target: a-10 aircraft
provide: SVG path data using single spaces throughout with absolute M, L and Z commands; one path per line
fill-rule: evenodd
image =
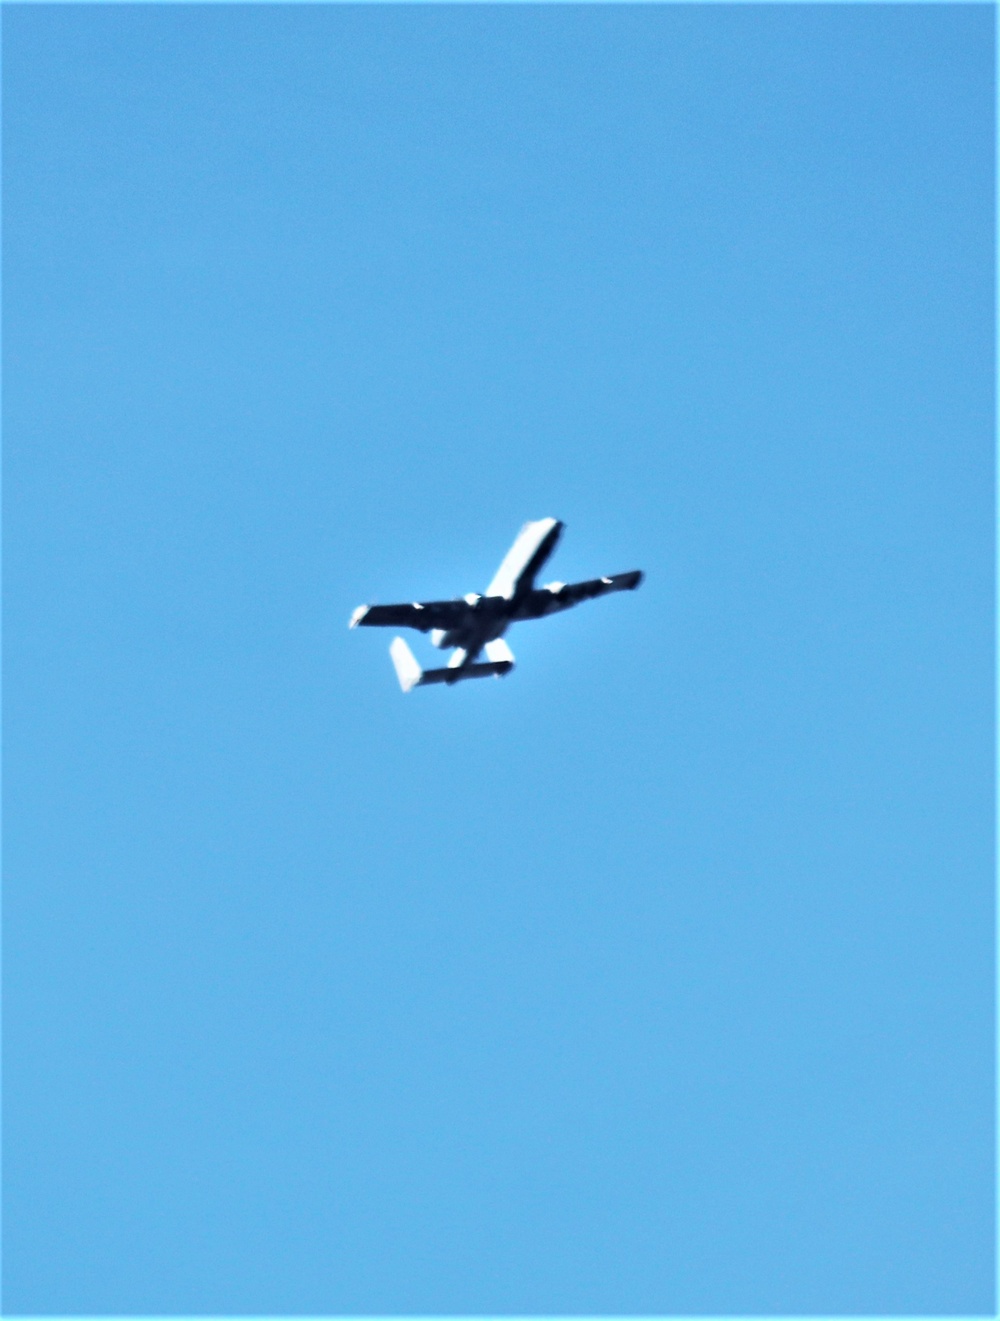
M 513 622 L 540 618 L 610 592 L 636 589 L 644 575 L 638 570 L 572 584 L 553 582 L 537 589 L 534 584 L 538 572 L 555 549 L 564 525 L 554 518 L 525 523 L 483 596 L 473 593 L 453 600 L 358 607 L 351 616 L 349 626 L 381 626 L 410 627 L 429 634 L 436 648 L 455 648 L 446 667 L 423 670 L 403 638 L 396 636 L 389 649 L 403 692 L 421 685 L 440 683 L 452 684 L 465 679 L 504 675 L 514 667 L 514 656 L 502 636 Z M 486 661 L 477 659 L 485 649 Z

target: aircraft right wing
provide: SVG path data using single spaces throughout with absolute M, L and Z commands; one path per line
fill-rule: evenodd
M 423 632 L 439 629 L 447 630 L 459 626 L 467 617 L 472 608 L 466 601 L 459 599 L 449 601 L 362 606 L 358 607 L 351 616 L 349 627 L 370 626 L 410 627 Z

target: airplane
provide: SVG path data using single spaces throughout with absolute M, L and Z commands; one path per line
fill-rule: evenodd
M 638 588 L 644 575 L 638 570 L 572 584 L 553 582 L 536 589 L 535 578 L 554 550 L 565 525 L 552 517 L 525 523 L 484 594 L 472 593 L 453 600 L 385 605 L 361 605 L 353 612 L 348 627 L 369 626 L 409 627 L 431 635 L 432 645 L 444 649 L 454 649 L 446 667 L 423 670 L 402 636 L 393 638 L 390 653 L 402 691 L 408 692 L 415 687 L 439 683 L 452 684 L 466 679 L 506 675 L 514 666 L 514 656 L 502 636 L 512 623 L 543 617 L 608 593 Z M 479 655 L 485 650 L 487 660 L 479 661 Z

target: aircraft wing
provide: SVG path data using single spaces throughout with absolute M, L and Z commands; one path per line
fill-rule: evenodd
M 466 619 L 472 608 L 466 601 L 459 599 L 449 601 L 362 606 L 355 609 L 348 627 L 373 626 L 408 627 L 424 632 L 436 629 L 450 629 L 458 626 Z
M 598 597 L 611 592 L 626 590 L 633 590 L 641 584 L 643 573 L 638 570 L 562 586 L 558 593 L 559 598 L 569 605 L 574 605 L 582 601 Z
M 642 583 L 643 575 L 640 570 L 629 572 L 571 584 L 555 583 L 530 591 L 519 606 L 515 618 L 522 619 L 540 618 L 552 613 L 572 607 L 581 602 L 615 592 L 635 589 Z

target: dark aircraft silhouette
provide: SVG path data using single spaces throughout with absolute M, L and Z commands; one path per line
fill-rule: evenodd
M 395 637 L 389 649 L 403 692 L 420 685 L 439 683 L 453 684 L 468 678 L 504 675 L 514 667 L 514 657 L 502 636 L 513 622 L 540 618 L 610 592 L 636 589 L 644 576 L 639 570 L 572 584 L 554 582 L 537 589 L 533 581 L 554 550 L 564 526 L 559 520 L 548 518 L 525 524 L 483 596 L 473 593 L 453 600 L 357 607 L 348 626 L 381 626 L 408 627 L 429 633 L 434 646 L 454 649 L 446 667 L 424 671 L 403 638 Z M 486 661 L 477 659 L 485 649 Z

